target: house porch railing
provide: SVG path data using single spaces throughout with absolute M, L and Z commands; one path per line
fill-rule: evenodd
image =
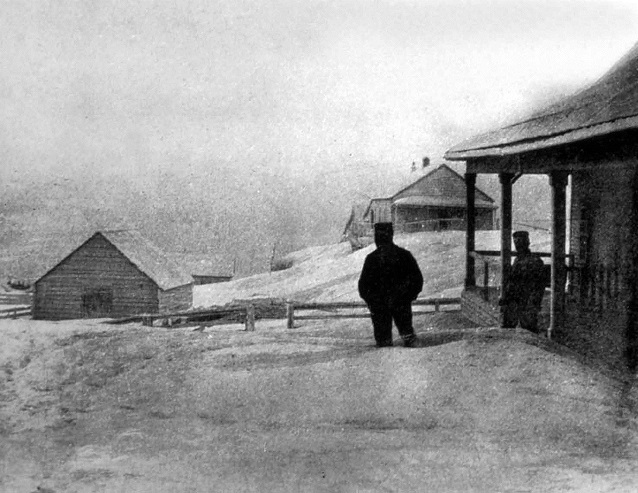
M 462 218 L 454 218 L 450 219 L 434 219 L 417 221 L 403 222 L 395 222 L 395 230 L 405 233 L 410 233 L 430 231 L 445 231 L 450 230 L 461 231 L 465 231 L 466 227 L 466 220 Z
M 477 286 L 482 288 L 483 297 L 486 302 L 493 302 L 497 300 L 500 295 L 500 288 L 502 277 L 501 252 L 497 250 L 477 250 L 468 253 L 475 259 L 475 278 L 477 281 Z M 551 264 L 545 264 L 546 271 L 545 276 L 547 280 L 547 288 L 549 285 Z M 534 252 L 542 258 L 547 258 L 551 259 L 551 253 L 547 252 Z M 571 264 L 572 255 L 566 255 Z M 516 252 L 511 252 L 512 258 L 516 257 Z M 571 270 L 568 266 L 568 275 Z
M 463 231 L 467 228 L 465 219 L 456 219 L 434 219 L 417 221 L 401 222 L 394 222 L 394 231 L 400 233 L 411 233 L 431 231 L 448 231 L 446 230 Z M 367 222 L 358 222 L 350 229 L 359 236 L 373 236 L 374 224 Z

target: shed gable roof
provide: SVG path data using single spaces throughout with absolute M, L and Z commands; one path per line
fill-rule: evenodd
M 533 114 L 528 118 L 500 129 L 479 135 L 463 142 L 449 149 L 444 157 L 451 160 L 462 160 L 480 157 L 510 155 L 575 142 L 597 136 L 605 135 L 623 130 L 638 128 L 638 43 L 594 84 L 561 101 Z
M 42 279 L 73 255 L 85 245 L 98 236 L 102 237 L 124 256 L 141 272 L 147 276 L 162 290 L 166 290 L 193 283 L 193 278 L 185 272 L 183 268 L 145 238 L 138 231 L 124 230 L 106 231 L 97 232 L 84 242 L 71 253 L 40 277 Z
M 100 234 L 123 254 L 141 271 L 157 284 L 161 289 L 166 290 L 192 283 L 193 279 L 184 269 L 184 268 L 136 231 L 128 230 L 119 230 L 117 231 L 106 231 L 95 233 Z

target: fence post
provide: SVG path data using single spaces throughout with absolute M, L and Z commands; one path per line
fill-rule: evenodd
M 485 301 L 489 301 L 489 264 L 487 260 L 485 260 L 484 263 L 484 285 L 483 289 L 484 299 Z
M 294 328 L 294 306 L 292 302 L 286 302 L 286 310 L 287 324 L 287 328 L 290 329 Z
M 246 306 L 246 315 L 245 330 L 251 332 L 255 330 L 255 309 L 254 305 L 250 304 Z

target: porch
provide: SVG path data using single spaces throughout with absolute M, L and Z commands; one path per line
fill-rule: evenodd
M 475 261 L 475 275 L 476 283 L 472 286 L 466 286 L 461 297 L 461 308 L 464 316 L 479 326 L 490 327 L 500 327 L 501 323 L 500 307 L 498 303 L 501 296 L 502 271 L 500 262 L 501 252 L 493 250 L 477 250 L 469 253 Z M 550 304 L 551 294 L 550 285 L 548 281 L 543 299 L 539 316 L 539 330 L 546 331 L 550 325 Z M 535 252 L 546 261 L 551 261 L 551 254 L 546 252 Z M 545 263 L 546 273 L 545 277 L 549 280 L 551 267 L 551 263 Z M 516 257 L 516 253 L 512 253 L 512 257 Z
M 492 291 L 489 286 L 495 287 L 498 294 L 502 293 L 509 278 L 513 258 L 517 255 L 512 250 L 513 219 L 512 214 L 512 187 L 523 174 L 520 170 L 516 172 L 503 172 L 502 168 L 468 161 L 465 178 L 467 211 L 466 244 L 465 309 L 462 301 L 462 309 L 470 318 L 473 311 L 478 312 L 477 303 L 483 303 L 483 312 L 491 317 L 492 322 L 497 319 L 500 327 L 500 312 L 494 309 L 491 301 Z M 567 284 L 568 261 L 572 256 L 566 252 L 567 240 L 567 189 L 569 173 L 564 170 L 559 171 L 541 169 L 533 171 L 549 174 L 552 191 L 551 253 L 537 252 L 545 259 L 551 259 L 546 263 L 549 294 L 544 299 L 549 298 L 549 322 L 545 328 L 548 338 L 563 328 L 565 315 L 565 288 Z M 494 172 L 498 173 L 501 189 L 500 219 L 500 250 L 488 251 L 477 251 L 475 247 L 476 239 L 476 225 L 475 188 L 477 173 L 487 173 Z M 482 280 L 476 271 L 477 263 L 483 269 Z M 497 274 L 490 282 L 490 269 Z M 473 296 L 477 291 L 482 293 L 482 297 Z M 477 283 L 477 277 L 482 283 Z

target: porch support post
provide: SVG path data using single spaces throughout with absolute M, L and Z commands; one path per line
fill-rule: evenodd
M 475 271 L 475 259 L 471 254 L 475 249 L 475 231 L 476 227 L 475 200 L 476 173 L 465 173 L 466 191 L 466 267 L 465 288 L 476 286 Z
M 502 274 L 501 278 L 500 295 L 503 295 L 506 285 L 509 279 L 511 267 L 512 221 L 512 183 L 514 175 L 511 173 L 500 173 L 499 177 L 501 184 L 501 268 Z
M 626 348 L 625 352 L 627 367 L 634 374 L 638 366 L 638 232 L 638 191 L 638 169 L 635 168 L 632 186 L 632 209 L 630 221 L 630 230 L 632 233 L 629 246 L 631 266 L 628 272 L 627 284 L 629 287 L 629 296 L 627 313 L 626 344 Z
M 563 329 L 565 306 L 565 288 L 566 268 L 565 264 L 566 252 L 566 189 L 568 173 L 564 171 L 555 171 L 550 174 L 550 183 L 552 191 L 552 239 L 551 288 L 550 321 L 547 336 L 549 340 Z

